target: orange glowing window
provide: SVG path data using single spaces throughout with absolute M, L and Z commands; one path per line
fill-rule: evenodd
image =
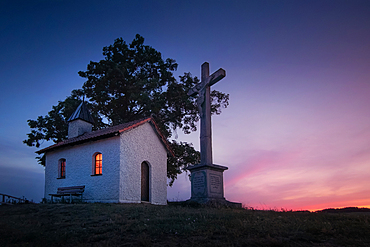
M 65 178 L 66 168 L 66 160 L 64 159 L 60 159 L 59 162 L 59 178 Z
M 102 173 L 102 155 L 103 154 L 99 153 L 95 155 L 95 175 L 101 175 Z

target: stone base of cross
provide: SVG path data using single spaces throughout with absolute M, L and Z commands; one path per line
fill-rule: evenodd
M 187 168 L 191 174 L 191 201 L 195 201 L 203 204 L 208 203 L 214 201 L 225 201 L 224 195 L 223 172 L 228 169 L 227 167 L 213 164 L 211 165 L 206 165 L 198 164 Z
M 234 207 L 241 207 L 241 203 L 236 203 L 225 200 L 224 196 L 223 173 L 228 167 L 213 164 L 212 157 L 212 142 L 211 119 L 211 106 L 210 87 L 226 76 L 226 72 L 221 68 L 211 75 L 209 75 L 209 63 L 206 62 L 201 65 L 201 82 L 191 89 L 189 90 L 188 95 L 191 96 L 198 94 L 197 101 L 200 117 L 201 126 L 200 127 L 200 141 L 201 163 L 196 165 L 187 167 L 187 168 L 191 173 L 191 198 L 188 202 L 197 202 L 202 204 L 223 205 Z

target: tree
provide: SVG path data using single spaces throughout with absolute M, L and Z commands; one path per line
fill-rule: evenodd
M 67 120 L 84 97 L 90 108 L 95 122 L 95 130 L 131 121 L 152 115 L 166 138 L 170 138 L 173 130 L 180 129 L 187 134 L 196 130 L 196 122 L 199 121 L 198 110 L 195 97 L 191 97 L 187 95 L 188 90 L 200 82 L 197 77 L 192 77 L 190 73 L 184 73 L 178 82 L 174 77 L 172 72 L 177 69 L 177 63 L 172 59 L 163 60 L 160 52 L 151 47 L 144 44 L 144 38 L 138 34 L 129 45 L 121 38 L 116 39 L 112 45 L 103 48 L 104 59 L 97 62 L 91 61 L 87 66 L 87 71 L 79 71 L 79 75 L 87 80 L 80 89 L 75 90 L 63 101 L 59 101 L 57 106 L 53 106 L 51 111 L 45 116 L 40 116 L 35 120 L 28 120 L 28 124 L 31 129 L 27 139 L 23 141 L 26 145 L 40 147 L 43 141 L 59 142 L 67 138 L 68 130 Z M 189 143 L 170 141 L 171 145 L 176 157 L 168 157 L 168 176 L 171 180 L 170 186 L 187 165 L 200 163 L 200 154 Z M 221 108 L 227 108 L 229 95 L 215 90 L 211 92 L 212 102 L 212 113 L 221 114 Z M 38 157 L 40 164 L 44 165 L 43 157 Z

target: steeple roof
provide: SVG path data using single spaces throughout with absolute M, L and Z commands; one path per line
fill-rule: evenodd
M 75 111 L 68 120 L 68 122 L 79 119 L 83 120 L 92 124 L 94 124 L 94 120 L 91 115 L 87 106 L 85 103 L 86 102 L 82 102 L 77 108 Z

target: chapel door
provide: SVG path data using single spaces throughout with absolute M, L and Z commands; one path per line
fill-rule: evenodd
M 141 201 L 149 201 L 149 167 L 147 163 L 145 162 L 144 161 L 141 165 Z

